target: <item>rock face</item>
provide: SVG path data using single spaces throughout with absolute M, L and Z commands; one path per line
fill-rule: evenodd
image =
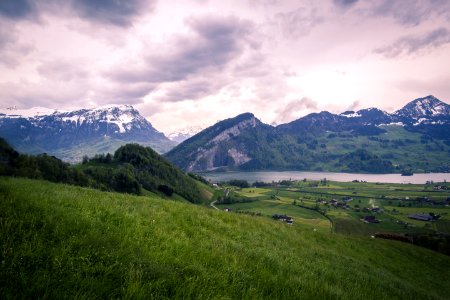
M 395 156 L 388 151 L 392 149 L 406 156 L 414 148 L 410 145 L 421 135 L 425 140 L 439 139 L 434 146 L 428 145 L 426 149 L 421 146 L 414 150 L 420 149 L 424 151 L 421 155 L 425 155 L 432 149 L 440 151 L 444 166 L 450 165 L 447 149 L 450 145 L 450 106 L 430 95 L 410 102 L 401 109 L 391 114 L 376 108 L 371 108 L 334 114 L 327 112 L 313 113 L 289 123 L 273 127 L 262 123 L 250 112 L 220 122 L 189 138 L 166 154 L 167 158 L 180 167 L 188 171 L 239 170 L 294 169 L 310 170 L 324 161 L 333 170 L 341 170 L 337 165 L 348 164 L 348 171 L 362 171 L 356 169 L 362 166 L 364 170 L 372 172 L 391 171 L 402 167 L 400 158 L 392 163 L 385 158 L 391 159 Z M 402 135 L 391 135 L 393 140 L 387 139 L 391 136 L 383 136 L 391 126 L 401 127 Z M 379 142 L 381 157 L 375 154 L 373 149 L 365 149 L 373 142 Z M 337 137 L 342 139 L 332 141 L 327 137 Z M 335 145 L 338 142 L 343 144 L 344 150 Z M 362 138 L 368 142 L 361 143 Z M 369 167 L 372 163 L 376 168 Z
M 160 153 L 164 153 L 173 147 L 174 143 L 165 137 L 163 133 L 158 131 L 131 106 L 125 105 L 121 106 L 110 106 L 93 109 L 84 109 L 67 112 L 62 112 L 39 108 L 27 110 L 16 110 L 12 109 L 4 110 L 0 113 L 0 136 L 4 137 L 11 145 L 20 151 L 33 154 L 45 152 L 59 157 L 67 161 L 74 161 L 81 160 L 81 156 L 85 154 L 92 155 L 97 153 L 112 152 L 122 144 L 134 142 L 150 146 Z
M 191 171 L 214 170 L 227 167 L 232 168 L 237 168 L 247 163 L 252 159 L 248 154 L 248 150 L 254 148 L 259 142 L 258 135 L 271 129 L 272 127 L 261 122 L 251 113 L 245 113 L 233 118 L 222 121 L 204 130 L 198 134 L 180 144 L 176 148 L 169 152 L 166 156 L 187 171 Z

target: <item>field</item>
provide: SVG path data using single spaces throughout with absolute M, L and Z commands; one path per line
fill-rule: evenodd
M 378 233 L 408 234 L 419 233 L 439 233 L 450 234 L 450 208 L 446 201 L 450 196 L 450 187 L 449 183 L 416 185 L 410 184 L 388 184 L 357 182 L 304 181 L 306 182 L 287 182 L 283 185 L 279 184 L 263 188 L 234 188 L 235 197 L 246 197 L 249 202 L 218 205 L 222 208 L 229 208 L 238 212 L 250 212 L 267 216 L 275 214 L 286 214 L 292 217 L 300 226 L 311 225 L 318 229 L 323 230 L 332 225 L 333 232 L 337 233 L 369 236 Z M 433 213 L 440 216 L 438 220 L 430 222 L 411 219 L 409 215 L 419 213 Z M 367 223 L 360 221 L 367 216 L 374 216 L 379 223 Z M 343 205 L 332 205 L 333 200 Z M 443 187 L 438 190 L 437 186 Z
M 157 196 L 133 196 L 26 179 L 0 178 L 0 294 L 3 299 L 28 298 L 73 298 L 84 299 L 101 298 L 158 299 L 179 298 L 212 299 L 446 299 L 449 294 L 450 257 L 422 248 L 403 243 L 360 236 L 348 236 L 332 234 L 328 231 L 313 231 L 309 226 L 290 226 L 266 217 L 229 213 L 191 204 L 162 199 Z

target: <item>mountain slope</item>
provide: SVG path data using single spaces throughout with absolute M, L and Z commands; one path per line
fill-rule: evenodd
M 24 111 L 7 110 L 0 114 L 0 136 L 4 137 L 9 143 L 19 151 L 34 154 L 45 152 L 59 157 L 69 161 L 80 161 L 83 154 L 91 156 L 97 153 L 113 152 L 121 145 L 130 142 L 137 142 L 154 148 L 160 152 L 165 152 L 175 145 L 160 132 L 153 128 L 154 127 L 131 106 L 124 105 L 122 106 L 111 106 L 92 109 L 85 109 L 69 112 L 50 111 L 41 108 Z
M 0 293 L 4 299 L 23 298 L 42 298 L 61 299 L 74 297 L 90 299 L 126 298 L 131 299 L 361 299 L 446 299 L 450 293 L 448 282 L 450 258 L 441 254 L 400 242 L 316 232 L 298 223 L 292 226 L 265 218 L 222 212 L 193 205 L 163 200 L 155 196 L 139 197 L 30 180 L 11 178 L 0 178 L 0 214 L 1 224 L 0 237 L 2 265 L 0 269 Z
M 250 159 L 246 153 L 257 147 L 260 147 L 271 127 L 262 123 L 250 113 L 245 113 L 236 117 L 222 121 L 202 131 L 198 134 L 180 144 L 165 155 L 166 157 L 180 167 L 188 171 L 212 170 L 224 167 L 238 167 L 246 164 Z
M 390 114 L 376 108 L 363 109 L 356 112 L 350 110 L 340 114 L 334 114 L 327 112 L 313 113 L 292 122 L 273 127 L 262 123 L 258 120 L 254 125 L 230 135 L 227 125 L 234 126 L 246 118 L 257 120 L 252 114 L 245 114 L 218 123 L 182 143 L 167 153 L 167 158 L 185 170 L 194 171 L 233 170 L 305 170 L 386 173 L 412 169 L 416 172 L 450 172 L 450 113 L 449 105 L 430 95 L 413 101 L 397 112 Z
M 184 173 L 150 148 L 135 144 L 126 144 L 115 151 L 114 155 L 108 154 L 97 155 L 91 159 L 84 158 L 82 164 L 76 165 L 70 165 L 53 156 L 42 154 L 35 156 L 20 154 L 7 144 L 4 139 L 0 137 L 0 176 L 14 176 L 48 180 L 53 182 L 57 182 L 81 186 L 92 187 L 99 189 L 141 195 L 150 192 L 161 194 L 171 197 L 175 194 L 192 203 L 208 202 L 210 195 L 206 187 L 196 180 L 201 178 L 193 178 Z

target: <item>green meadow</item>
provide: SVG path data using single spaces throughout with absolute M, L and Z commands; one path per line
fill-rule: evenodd
M 263 216 L 229 213 L 197 205 L 164 199 L 156 195 L 134 196 L 27 179 L 0 177 L 0 294 L 3 299 L 62 299 L 66 298 L 85 299 L 108 298 L 143 299 L 193 298 L 198 299 L 447 299 L 449 294 L 450 257 L 426 249 L 395 241 L 373 239 L 369 237 L 337 235 L 326 231 L 313 231 L 311 226 L 290 226 Z

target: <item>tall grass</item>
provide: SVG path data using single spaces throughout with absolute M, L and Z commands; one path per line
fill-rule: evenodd
M 450 273 L 450 258 L 424 249 L 397 242 L 335 235 L 317 232 L 297 226 L 291 226 L 268 219 L 227 213 L 193 205 L 150 197 L 138 197 L 25 179 L 0 178 L 0 294 L 3 299 L 22 298 L 98 298 L 163 299 L 167 298 L 230 299 L 268 298 L 276 299 L 446 299 L 450 294 L 448 280 Z

